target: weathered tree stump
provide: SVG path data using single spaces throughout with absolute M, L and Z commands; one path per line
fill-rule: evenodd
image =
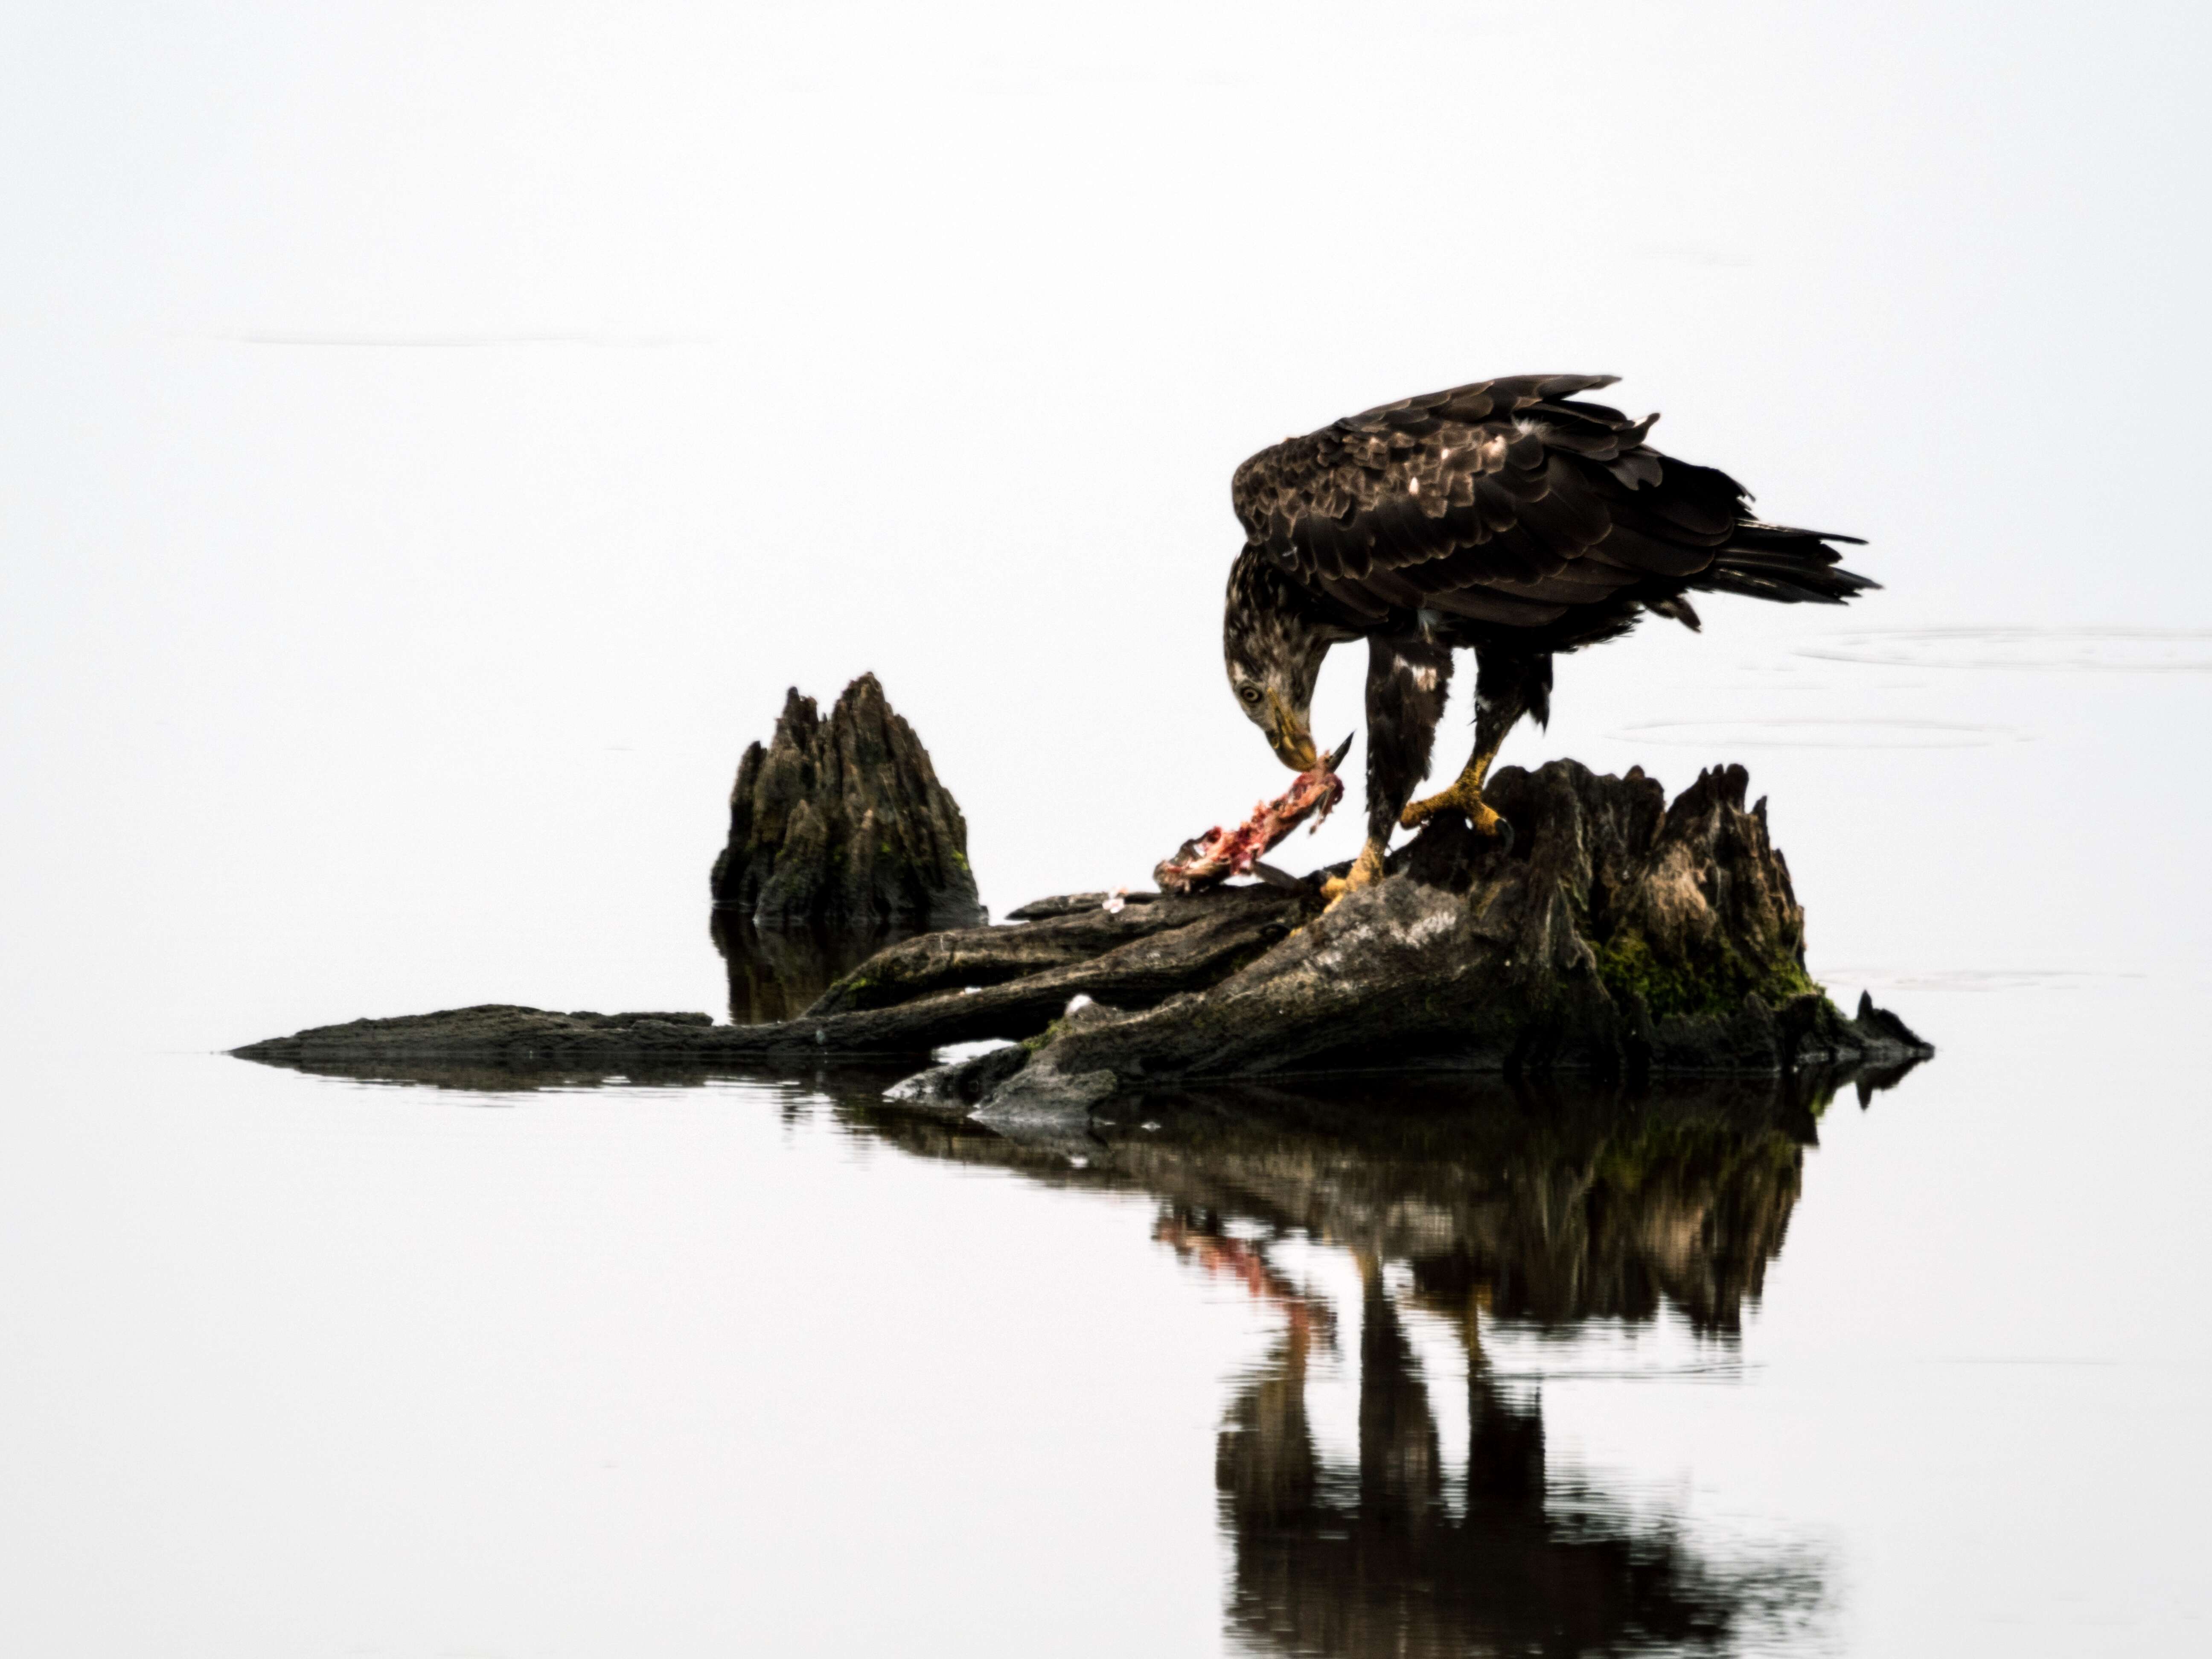
M 872 672 L 848 684 L 824 722 L 813 701 L 792 688 L 769 745 L 750 744 L 742 757 L 731 797 L 728 836 L 709 878 L 714 902 L 759 929 L 811 930 L 833 936 L 865 936 L 884 930 L 963 927 L 985 919 L 968 857 L 965 820 L 908 723 L 892 711 Z
M 1563 760 L 1530 774 L 1507 768 L 1486 792 L 1516 830 L 1510 848 L 1477 836 L 1456 816 L 1437 819 L 1391 859 L 1387 879 L 1325 908 L 1316 884 L 1229 886 L 1192 895 L 1069 895 L 1017 910 L 1008 925 L 942 930 L 891 945 L 836 981 L 799 1016 L 763 1026 L 714 1026 L 704 1016 L 560 1014 L 502 1006 L 316 1029 L 237 1052 L 293 1063 L 439 1059 L 492 1064 L 693 1060 L 788 1064 L 803 1058 L 926 1057 L 942 1045 L 1001 1037 L 1022 1045 L 912 1079 L 909 1096 L 976 1105 L 986 1118 L 1066 1117 L 1118 1093 L 1302 1073 L 1458 1070 L 1532 1077 L 1565 1071 L 1632 1079 L 1676 1073 L 1789 1073 L 1802 1068 L 1906 1066 L 1933 1050 L 1867 999 L 1846 1018 L 1805 975 L 1803 914 L 1740 766 L 1708 771 L 1672 803 L 1642 771 L 1607 778 Z
M 1059 1027 L 981 1103 L 985 1114 L 1061 1113 L 1132 1087 L 1307 1072 L 1440 1069 L 1540 1073 L 1776 1072 L 1839 1059 L 1909 1060 L 1933 1052 L 1900 1023 L 1863 1000 L 1857 1018 L 1844 1018 L 1805 974 L 1804 921 L 1783 860 L 1768 838 L 1764 801 L 1747 811 L 1742 767 L 1708 770 L 1669 806 L 1660 786 L 1640 771 L 1601 778 L 1572 761 L 1555 761 L 1533 774 L 1507 768 L 1485 792 L 1516 831 L 1510 848 L 1476 836 L 1457 815 L 1435 820 L 1392 860 L 1386 880 L 1348 896 L 1261 958 L 1201 995 L 1176 996 L 1142 1012 L 1090 1010 Z

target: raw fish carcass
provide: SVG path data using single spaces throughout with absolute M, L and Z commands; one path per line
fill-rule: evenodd
M 1189 893 L 1251 872 L 1257 860 L 1310 816 L 1316 829 L 1344 794 L 1346 787 L 1335 769 L 1350 747 L 1349 739 L 1314 769 L 1298 774 L 1280 797 L 1258 804 L 1245 821 L 1231 830 L 1218 826 L 1182 844 L 1175 856 L 1155 867 L 1154 878 L 1163 891 Z

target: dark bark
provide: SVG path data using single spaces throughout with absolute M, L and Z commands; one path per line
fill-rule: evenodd
M 956 927 L 980 923 L 984 916 L 968 860 L 965 822 L 910 726 L 890 709 L 873 674 L 864 674 L 848 687 L 824 722 L 812 701 L 792 689 L 770 744 L 746 749 L 732 793 L 728 838 L 709 878 L 714 901 L 762 928 L 808 929 L 863 935 L 890 928 Z
M 983 1104 L 987 1114 L 1071 1113 L 1119 1091 L 1168 1083 L 1301 1072 L 1442 1068 L 1537 1073 L 1561 1068 L 1629 1075 L 1673 1071 L 1782 1073 L 1802 1063 L 1905 1062 L 1933 1052 L 1893 1018 L 1863 1003 L 1860 1019 L 1845 1019 L 1806 977 L 1802 920 L 1784 860 L 1768 840 L 1764 802 L 1746 811 L 1741 767 L 1707 771 L 1671 805 L 1640 769 L 1615 779 L 1560 760 L 1531 774 L 1508 768 L 1486 792 L 1516 830 L 1510 848 L 1475 836 L 1456 816 L 1435 821 L 1392 860 L 1390 878 L 1345 900 L 1256 962 L 1204 994 L 1058 1032 Z
M 1279 939 L 1321 908 L 1316 895 L 1261 886 L 1219 889 L 1191 896 L 1162 895 L 1108 911 L 1103 894 L 1086 905 L 1043 902 L 1045 915 L 1022 926 L 980 927 L 930 933 L 894 945 L 868 959 L 830 987 L 806 1012 L 816 1017 L 890 1006 L 939 991 L 993 986 L 1098 960 L 1139 940 L 1173 934 L 1170 955 L 1210 955 L 1212 942 L 1231 939 L 1237 950 L 1261 948 Z M 1125 976 L 1082 987 L 1096 997 L 1126 1007 L 1134 997 L 1156 1001 L 1146 988 Z M 1176 975 L 1172 987 L 1162 981 L 1158 994 L 1207 983 L 1203 972 Z M 1016 915 L 1037 915 L 1041 907 L 1030 905 Z M 1133 969 L 1139 958 L 1131 957 L 1116 962 Z
M 1191 895 L 1070 896 L 1024 907 L 1018 924 L 941 931 L 894 943 L 829 987 L 805 1014 L 762 1027 L 712 1027 L 702 1016 L 566 1015 L 503 1006 L 319 1029 L 239 1051 L 260 1059 L 623 1061 L 675 1057 L 786 1064 L 799 1057 L 922 1056 L 945 1044 L 993 1037 L 1024 1041 L 1019 1055 L 992 1060 L 987 1117 L 1069 1116 L 1115 1093 L 1273 1074 L 1444 1069 L 1535 1076 L 1562 1070 L 1626 1078 L 1684 1072 L 1780 1073 L 1802 1068 L 1903 1067 L 1932 1051 L 1899 1021 L 1864 1001 L 1846 1018 L 1805 975 L 1803 914 L 1767 830 L 1764 802 L 1747 810 L 1742 768 L 1708 771 L 1672 803 L 1641 770 L 1605 778 L 1563 760 L 1532 774 L 1509 768 L 1492 779 L 1487 795 L 1515 830 L 1510 846 L 1476 836 L 1455 814 L 1435 821 L 1391 860 L 1389 878 L 1325 910 L 1315 887 L 1235 886 Z M 973 1073 L 917 1079 L 922 1095 L 969 1090 Z
M 501 1005 L 312 1029 L 234 1051 L 245 1057 L 289 1061 L 422 1059 L 507 1063 L 670 1058 L 740 1060 L 813 1056 L 926 1055 L 942 1044 L 996 1037 L 1023 1038 L 1044 1031 L 1079 994 L 1121 1009 L 1146 1007 L 1170 995 L 1205 989 L 1266 951 L 1320 904 L 1316 896 L 1265 889 L 1226 889 L 1167 904 L 1129 906 L 1119 914 L 1079 912 L 1035 927 L 988 927 L 924 935 L 882 953 L 905 999 L 886 1006 L 867 1006 L 872 962 L 832 989 L 838 1006 L 771 1025 L 714 1026 L 705 1014 L 568 1014 Z

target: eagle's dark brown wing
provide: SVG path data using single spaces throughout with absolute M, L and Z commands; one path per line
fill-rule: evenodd
M 1498 623 L 1540 626 L 1577 605 L 1605 600 L 1638 584 L 1729 588 L 1778 599 L 1829 598 L 1828 585 L 1855 592 L 1863 579 L 1824 582 L 1837 556 L 1814 533 L 1758 524 L 1748 516 L 1747 492 L 1727 474 L 1664 457 L 1643 443 L 1656 416 L 1636 421 L 1575 395 L 1613 384 L 1615 376 L 1553 375 L 1501 378 L 1384 405 L 1261 451 L 1237 470 L 1231 487 L 1235 508 L 1250 541 L 1287 573 L 1358 612 L 1379 617 L 1394 608 L 1429 608 Z

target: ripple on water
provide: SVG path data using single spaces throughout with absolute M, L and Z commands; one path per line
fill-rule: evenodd
M 2084 672 L 2120 673 L 2212 672 L 2212 629 L 2170 629 L 2102 626 L 2071 627 L 1961 627 L 1869 631 L 1843 635 L 1799 648 L 1797 656 L 1820 660 L 1906 667 L 2027 672 Z
M 2136 981 L 2148 977 L 2143 973 L 2081 969 L 1896 969 L 1822 966 L 1815 975 L 1826 983 L 1841 984 L 1873 991 L 1994 992 L 2024 990 L 2072 990 L 2113 981 Z
M 2033 740 L 2034 733 L 2023 728 L 1994 724 L 1882 716 L 1834 717 L 1796 717 L 1778 716 L 1693 720 L 1661 720 L 1632 724 L 1608 733 L 1617 739 L 1662 745 L 1715 749 L 1800 748 L 1839 750 L 1948 750 L 1985 747 Z

